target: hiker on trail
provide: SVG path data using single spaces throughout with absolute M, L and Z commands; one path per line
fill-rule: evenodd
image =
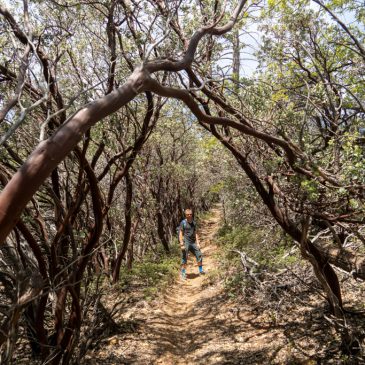
M 198 264 L 199 270 L 199 274 L 205 274 L 202 264 L 202 254 L 200 248 L 200 242 L 199 237 L 197 233 L 197 227 L 195 222 L 193 219 L 193 214 L 191 209 L 185 209 L 185 219 L 181 221 L 179 229 L 179 241 L 182 252 L 182 260 L 181 273 L 182 279 L 186 280 L 186 272 L 187 256 L 189 251 L 195 255 Z

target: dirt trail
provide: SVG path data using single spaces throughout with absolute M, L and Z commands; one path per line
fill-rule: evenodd
M 147 321 L 139 328 L 140 334 L 137 345 L 131 341 L 128 353 L 135 347 L 133 359 L 130 358 L 131 363 L 173 365 L 177 364 L 224 363 L 225 353 L 227 342 L 231 342 L 232 338 L 224 335 L 229 329 L 225 316 L 220 314 L 220 309 L 223 304 L 220 300 L 222 287 L 207 285 L 208 277 L 199 275 L 195 259 L 190 254 L 187 270 L 187 280 L 179 279 L 177 283 L 164 295 L 159 307 L 151 309 L 146 314 Z M 204 268 L 208 273 L 216 268 L 214 254 L 217 249 L 212 238 L 220 226 L 220 213 L 219 209 L 213 209 L 211 217 L 200 225 L 200 232 Z
M 212 282 L 210 276 L 217 266 L 214 254 L 218 251 L 213 239 L 220 223 L 220 213 L 219 209 L 213 209 L 211 217 L 201 224 L 200 232 L 204 261 L 204 267 L 207 272 L 206 276 L 199 276 L 196 264 L 191 257 L 188 264 L 186 281 L 179 280 L 164 294 L 152 303 L 141 302 L 122 314 L 120 319 L 134 324 L 128 333 L 122 333 L 114 336 L 101 346 L 102 350 L 94 353 L 87 363 L 92 364 L 161 364 L 165 365 L 190 364 L 286 364 L 283 356 L 278 353 L 286 345 L 281 332 L 262 320 L 258 320 L 254 310 L 230 301 L 224 296 L 222 283 Z
M 198 274 L 198 270 L 194 258 L 190 257 L 187 272 L 187 281 L 180 280 L 172 289 L 169 293 L 165 295 L 163 306 L 157 311 L 158 319 L 149 323 L 155 330 L 165 334 L 161 339 L 160 347 L 164 350 L 157 357 L 153 364 L 184 364 L 196 362 L 197 358 L 203 355 L 205 344 L 209 341 L 212 333 L 211 326 L 212 322 L 216 320 L 218 314 L 217 307 L 211 307 L 208 303 L 219 295 L 218 289 L 213 287 L 204 285 L 206 277 Z M 204 269 L 208 272 L 216 267 L 213 256 L 216 249 L 213 241 L 213 237 L 219 227 L 220 221 L 220 213 L 218 209 L 215 209 L 211 218 L 202 225 L 200 231 L 202 251 L 204 256 Z

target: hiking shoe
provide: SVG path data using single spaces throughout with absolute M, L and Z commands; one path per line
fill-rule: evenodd
M 203 270 L 201 271 L 199 271 L 199 275 L 204 275 L 207 273 Z

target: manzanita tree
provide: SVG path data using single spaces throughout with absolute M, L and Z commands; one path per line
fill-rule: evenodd
M 241 0 L 233 5 L 216 1 L 129 1 L 125 0 L 66 2 L 53 0 L 30 3 L 24 0 L 21 9 L 0 4 L 0 13 L 3 19 L 2 32 L 11 35 L 0 39 L 5 55 L 1 56 L 0 72 L 5 98 L 1 105 L 0 120 L 11 125 L 5 128 L 1 142 L 14 161 L 21 166 L 15 174 L 13 162 L 2 180 L 4 188 L 0 196 L 0 242 L 4 243 L 11 231 L 25 238 L 36 260 L 43 280 L 49 285 L 59 284 L 56 290 L 55 348 L 49 353 L 49 339 L 42 322 L 47 295 L 43 296 L 36 315 L 36 329 L 44 358 L 52 358 L 54 363 L 69 363 L 81 323 L 80 284 L 90 259 L 99 245 L 104 223 L 111 229 L 111 208 L 117 190 L 124 193 L 124 235 L 111 265 L 114 282 L 118 279 L 120 266 L 138 223 L 132 216 L 134 177 L 131 166 L 140 154 L 159 118 L 164 99 L 176 99 L 169 107 L 185 109 L 182 115 L 196 120 L 231 152 L 276 221 L 300 246 L 304 257 L 310 261 L 326 292 L 334 314 L 340 321 L 344 321 L 340 286 L 335 272 L 328 262 L 332 258 L 309 238 L 308 233 L 324 225 L 330 230 L 339 249 L 343 250 L 339 233 L 344 231 L 364 242 L 360 229 L 363 222 L 363 189 L 361 137 L 364 114 L 361 67 L 364 63 L 363 36 L 359 30 L 347 26 L 335 13 L 338 6 L 352 6 L 360 22 L 363 17 L 353 1 L 326 4 L 314 0 L 318 7 L 314 9 L 309 1 L 270 2 L 265 4 L 260 22 L 265 35 L 259 56 L 263 74 L 252 80 L 239 78 L 239 35 L 236 31 L 228 43 L 234 54 L 233 66 L 227 73 L 222 59 L 227 47 L 221 36 L 227 35 L 234 27 L 245 27 L 249 7 L 257 5 Z M 59 221 L 49 255 L 55 265 L 49 275 L 39 245 L 32 237 L 32 230 L 40 230 L 46 242 L 44 219 L 38 218 L 38 227 L 27 228 L 22 215 L 34 195 L 43 186 L 48 186 Z M 155 180 L 148 193 L 155 199 L 157 215 L 172 211 L 160 198 L 169 199 L 178 183 L 168 179 L 163 169 L 147 177 Z M 24 124 L 30 118 L 39 125 L 29 127 L 39 131 L 40 142 L 28 157 L 29 146 L 14 152 L 15 142 L 11 138 L 17 128 L 25 132 Z M 75 244 L 72 233 L 75 222 L 93 216 Z M 156 143 L 144 158 L 162 162 L 167 157 Z M 364 277 L 364 267 L 354 267 L 354 261 L 331 261 L 349 271 L 356 269 L 358 277 Z M 156 232 L 167 251 L 168 245 L 165 224 L 160 222 Z M 108 271 L 108 243 L 101 255 L 101 266 Z M 62 197 L 60 186 L 74 185 L 75 193 Z M 343 331 L 344 344 L 351 346 L 352 335 L 347 330 Z M 64 259 L 73 248 L 72 270 L 64 270 L 71 263 Z M 34 285 L 33 298 L 39 295 L 39 285 Z M 7 322 L 2 326 L 6 334 L 10 328 Z M 168 156 L 170 162 L 176 162 L 176 156 Z M 77 160 L 78 171 L 72 171 L 74 164 Z M 65 306 L 68 302 L 69 307 L 65 321 Z M 29 143 L 24 132 L 22 143 Z

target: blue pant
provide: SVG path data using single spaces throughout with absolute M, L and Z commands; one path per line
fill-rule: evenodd
M 200 250 L 197 246 L 196 243 L 190 244 L 186 244 L 185 242 L 185 250 L 182 251 L 182 264 L 186 264 L 187 263 L 187 259 L 188 253 L 189 251 L 193 253 L 195 256 L 198 263 L 201 263 L 202 261 L 202 254 Z

